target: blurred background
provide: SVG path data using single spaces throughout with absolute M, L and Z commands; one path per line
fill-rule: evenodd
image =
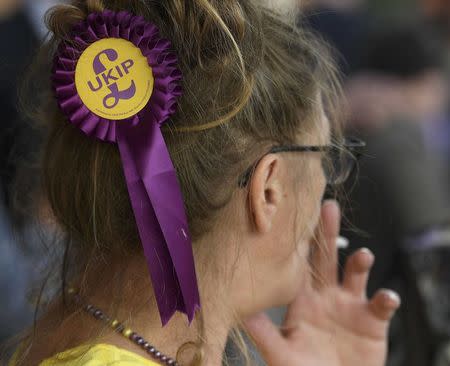
M 392 325 L 388 366 L 450 366 L 450 67 L 450 0 L 303 0 L 300 4 L 303 13 L 296 20 L 303 25 L 312 28 L 334 47 L 343 76 L 348 114 L 346 125 L 347 133 L 367 140 L 367 151 L 361 160 L 357 174 L 345 188 L 343 233 L 350 241 L 350 247 L 341 252 L 341 261 L 358 247 L 366 246 L 376 254 L 376 262 L 369 286 L 369 294 L 379 287 L 393 288 L 402 295 L 403 304 Z M 46 9 L 59 2 L 55 0 L 0 0 L 0 107 L 3 113 L 0 128 L 0 287 L 0 343 L 33 321 L 34 299 L 29 296 L 29 289 L 45 265 L 40 258 L 41 243 L 46 237 L 46 228 L 27 215 L 27 193 L 31 194 L 39 179 L 32 168 L 24 169 L 23 163 L 32 159 L 40 145 L 41 137 L 19 110 L 18 86 L 37 48 L 46 35 L 43 19 Z M 291 0 L 266 0 L 269 5 L 290 13 L 296 4 Z M 280 320 L 284 309 L 275 309 L 270 312 L 275 319 Z M 16 185 L 21 186 L 20 195 L 14 194 Z
M 349 114 L 346 125 L 347 134 L 362 137 L 367 143 L 367 150 L 360 162 L 358 174 L 347 184 L 343 200 L 345 217 L 343 234 L 350 239 L 350 247 L 341 253 L 341 264 L 349 253 L 361 246 L 366 246 L 375 253 L 376 261 L 369 284 L 369 295 L 379 288 L 393 288 L 401 294 L 403 304 L 391 327 L 389 365 L 450 366 L 450 102 L 450 0 L 315 0 L 303 4 L 307 15 L 301 21 L 309 24 L 336 48 L 342 73 Z

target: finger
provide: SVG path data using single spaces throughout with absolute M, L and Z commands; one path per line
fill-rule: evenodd
M 316 240 L 316 246 L 314 256 L 312 260 L 312 269 L 315 273 L 315 287 L 320 288 L 326 286 L 335 285 L 337 282 L 337 247 L 336 242 L 340 228 L 340 209 L 338 203 L 333 200 L 328 200 L 323 204 L 321 212 L 321 219 L 315 234 Z
M 399 295 L 395 292 L 391 290 L 383 289 L 377 292 L 369 302 L 369 309 L 378 319 L 387 321 L 391 319 L 401 304 L 401 300 Z
M 282 351 L 286 346 L 286 342 L 279 330 L 266 313 L 262 312 L 247 319 L 244 322 L 245 327 L 258 349 L 261 353 L 267 364 L 271 365 L 274 364 L 282 364 L 280 358 L 283 353 Z
M 366 289 L 371 267 L 372 267 L 375 258 L 371 251 L 365 248 L 359 250 L 350 256 L 347 261 L 345 267 L 342 285 L 344 289 L 357 296 L 362 298 L 366 298 Z

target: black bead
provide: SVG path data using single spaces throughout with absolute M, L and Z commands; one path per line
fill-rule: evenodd
M 155 356 L 155 357 L 159 359 L 162 355 L 160 351 L 156 351 Z
M 146 342 L 143 346 L 146 350 L 148 350 L 153 348 L 154 350 L 154 348 L 150 343 Z
M 143 338 L 139 337 L 138 337 L 137 341 L 136 341 L 139 346 L 142 346 L 145 342 L 145 340 Z
M 153 354 L 157 351 L 156 350 L 153 346 L 150 346 L 147 350 L 148 353 Z
M 175 361 L 172 359 L 168 359 L 167 361 L 167 365 L 172 366 L 176 365 L 175 364 Z
M 120 333 L 121 333 L 123 332 L 125 328 L 123 324 L 118 324 L 117 328 L 116 326 L 116 331 Z
M 138 335 L 134 332 L 132 333 L 131 334 L 129 338 L 133 341 L 136 341 L 138 337 Z
M 162 362 L 166 362 L 168 358 L 166 357 L 168 356 L 162 355 L 160 359 Z
M 132 340 L 133 341 L 137 344 L 140 345 L 139 342 L 144 340 L 143 339 L 143 338 L 136 334 Z
M 103 314 L 100 310 L 96 310 L 93 315 L 94 315 L 94 317 L 98 319 L 102 319 L 103 315 Z

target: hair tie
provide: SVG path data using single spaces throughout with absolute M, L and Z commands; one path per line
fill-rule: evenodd
M 71 42 L 63 42 L 58 49 L 55 59 L 52 80 L 59 106 L 69 120 L 86 134 L 106 142 L 118 144 L 128 190 L 140 237 L 148 265 L 163 326 L 167 323 L 177 310 L 185 313 L 191 323 L 200 303 L 192 247 L 182 195 L 173 164 L 160 129 L 161 125 L 175 112 L 178 98 L 182 95 L 181 82 L 182 76 L 177 64 L 176 55 L 170 50 L 171 44 L 167 39 L 161 38 L 157 27 L 140 16 L 136 16 L 126 11 L 116 12 L 108 10 L 99 13 L 91 13 L 86 19 L 75 26 L 72 33 Z

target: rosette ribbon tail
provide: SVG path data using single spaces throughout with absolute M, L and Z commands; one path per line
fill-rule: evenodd
M 117 141 L 122 161 L 127 187 L 151 277 L 155 295 L 163 325 L 166 325 L 177 310 L 186 314 L 191 323 L 196 311 L 200 306 L 199 294 L 194 263 L 193 252 L 183 200 L 175 170 L 162 134 L 159 124 L 152 121 L 145 121 L 133 127 L 125 123 L 117 123 Z

